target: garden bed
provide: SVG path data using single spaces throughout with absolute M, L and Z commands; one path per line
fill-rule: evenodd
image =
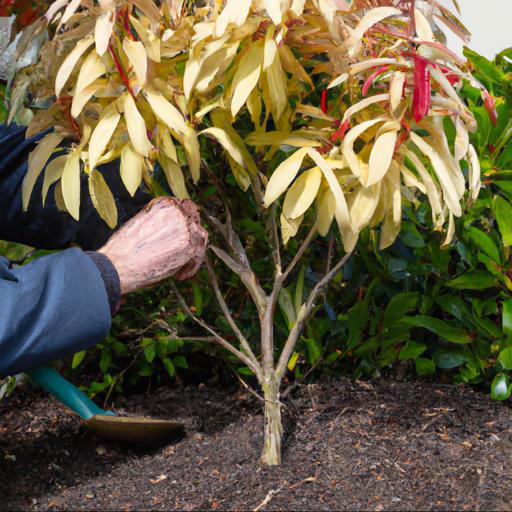
M 385 380 L 367 383 L 340 380 L 299 388 L 286 404 L 296 422 L 286 413 L 287 435 L 281 468 L 267 468 L 259 465 L 258 460 L 262 439 L 262 417 L 258 401 L 242 389 L 228 390 L 204 386 L 182 389 L 163 389 L 149 396 L 120 399 L 115 407 L 131 412 L 167 417 L 182 417 L 187 425 L 188 435 L 174 444 L 156 450 L 136 451 L 113 444 L 105 444 L 86 433 L 75 418 L 53 400 L 29 390 L 19 391 L 0 407 L 0 508 L 9 510 L 44 509 L 133 510 L 146 509 L 341 510 L 512 510 L 512 418 L 509 408 L 467 388 Z

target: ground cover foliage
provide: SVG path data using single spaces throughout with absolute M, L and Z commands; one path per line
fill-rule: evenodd
M 230 361 L 240 379 L 256 377 L 265 395 L 268 439 L 280 440 L 279 388 L 322 371 L 372 376 L 398 363 L 424 377 L 448 373 L 463 382 L 483 383 L 493 378 L 492 396 L 503 400 L 511 394 L 506 371 L 512 367 L 512 350 L 508 346 L 510 280 L 507 266 L 510 223 L 506 173 L 510 126 L 505 125 L 510 104 L 492 99 L 507 94 L 508 61 L 502 55 L 495 64 L 467 51 L 475 70 L 444 47 L 435 19 L 440 18 L 464 40 L 469 35 L 456 18 L 434 1 L 416 9 L 414 2 L 380 2 L 377 7 L 355 2 L 341 15 L 324 2 L 284 2 L 277 9 L 272 2 L 213 2 L 202 7 L 166 2 L 158 14 L 152 2 L 84 4 L 84 10 L 76 13 L 77 3 L 57 2 L 32 35 L 44 33 L 42 26 L 59 27 L 49 42 L 41 37 L 42 57 L 30 74 L 18 73 L 12 85 L 9 117 L 31 117 L 29 131 L 34 134 L 52 124 L 58 128 L 41 142 L 31 158 L 24 189 L 25 205 L 50 153 L 66 138 L 76 141 L 69 154 L 55 160 L 45 171 L 45 195 L 52 187 L 59 205 L 72 216 L 78 217 L 80 172 L 88 173 L 92 201 L 107 224 L 116 225 L 116 207 L 98 165 L 119 157 L 124 184 L 133 193 L 143 180 L 154 194 L 164 194 L 167 187 L 180 198 L 191 197 L 201 206 L 212 236 L 213 252 L 190 290 L 164 284 L 156 293 L 139 295 L 117 320 L 111 338 L 95 350 L 103 378 L 91 386 L 92 393 L 119 391 L 128 379 L 173 377 L 189 365 L 182 349 L 191 343 L 217 342 L 243 363 Z M 60 98 L 32 116 L 23 96 L 37 84 L 38 90 Z M 280 445 L 265 446 L 264 459 L 271 464 L 279 461 Z M 481 171 L 474 143 L 483 157 L 486 185 L 480 199 Z M 82 367 L 86 352 L 74 357 L 73 368 Z M 254 340 L 261 340 L 261 360 L 253 347 Z M 49 47 L 58 55 L 57 63 L 48 61 Z M 211 336 L 197 335 L 199 325 Z

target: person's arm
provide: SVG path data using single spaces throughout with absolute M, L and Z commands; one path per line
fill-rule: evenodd
M 45 207 L 43 207 L 41 193 L 44 176 L 43 171 L 35 186 L 27 213 L 22 210 L 22 184 L 28 168 L 28 155 L 45 134 L 25 139 L 26 128 L 15 125 L 0 126 L 0 240 L 6 240 L 44 249 L 55 249 L 64 247 L 73 241 L 88 250 L 94 250 L 103 245 L 111 235 L 112 231 L 99 216 L 95 210 L 90 199 L 85 175 L 82 176 L 82 187 L 80 221 L 76 221 L 69 215 L 58 210 L 54 197 L 55 184 L 49 190 Z M 119 215 L 120 225 L 135 215 L 151 198 L 140 190 L 133 199 L 126 190 L 120 177 L 118 161 L 99 167 L 115 197 Z
M 87 254 L 77 249 L 69 249 L 58 254 L 43 257 L 23 267 L 9 270 L 7 260 L 0 260 L 0 377 L 10 375 L 35 368 L 52 360 L 72 354 L 100 341 L 108 334 L 111 324 L 111 311 L 105 285 L 98 267 Z
M 103 339 L 110 329 L 111 315 L 115 312 L 121 295 L 153 285 L 166 278 L 187 279 L 196 273 L 203 260 L 207 242 L 207 233 L 201 226 L 197 208 L 189 201 L 180 202 L 171 198 L 163 197 L 153 201 L 118 231 L 98 253 L 85 253 L 77 249 L 69 249 L 58 254 L 44 257 L 19 268 L 9 269 L 7 260 L 0 258 L 0 377 L 34 369 L 54 359 L 59 359 L 94 345 Z

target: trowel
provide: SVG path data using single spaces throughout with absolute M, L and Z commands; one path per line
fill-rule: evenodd
M 47 391 L 60 402 L 64 404 L 81 417 L 86 428 L 96 436 L 107 440 L 136 445 L 153 445 L 164 444 L 180 436 L 184 430 L 184 424 L 180 422 L 142 417 L 129 417 L 119 416 L 112 412 L 101 409 L 79 389 L 60 375 L 56 370 L 48 366 L 44 366 L 27 373 L 29 377 Z

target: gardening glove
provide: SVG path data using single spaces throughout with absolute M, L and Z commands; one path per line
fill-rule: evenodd
M 168 197 L 160 197 L 152 201 L 140 212 L 116 232 L 99 252 L 111 261 L 119 276 L 122 294 L 151 286 L 166 278 L 173 277 L 179 280 L 184 280 L 193 276 L 199 269 L 204 257 L 208 239 L 207 232 L 201 227 L 199 213 L 194 203 L 188 200 L 181 201 Z

